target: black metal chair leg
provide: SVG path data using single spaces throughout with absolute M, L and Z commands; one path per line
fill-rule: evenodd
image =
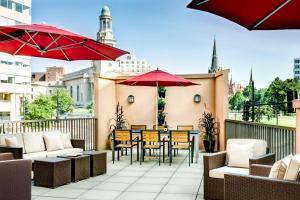
M 188 153 L 189 161 L 189 166 L 190 168 L 190 163 L 191 159 L 190 154 L 191 154 L 190 151 L 190 145 L 189 147 L 189 155 Z
M 165 143 L 163 141 L 163 162 L 165 162 Z
M 112 153 L 112 157 L 113 163 L 114 165 L 115 157 L 115 150 L 113 146 Z
M 137 161 L 139 161 L 139 143 L 137 143 Z
M 161 159 L 161 146 L 159 146 L 159 165 L 160 167 Z
M 133 153 L 132 149 L 133 150 L 131 146 L 130 151 L 130 155 L 131 153 L 130 158 L 130 164 L 132 164 Z M 126 150 L 127 150 L 127 149 L 126 148 Z
M 120 153 L 119 155 L 120 151 L 119 153 L 120 149 L 117 149 L 117 159 L 119 162 L 120 158 Z

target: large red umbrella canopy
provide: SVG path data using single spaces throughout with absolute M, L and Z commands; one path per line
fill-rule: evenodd
M 190 8 L 205 11 L 228 19 L 240 25 L 245 27 L 250 30 L 265 30 L 288 29 L 300 29 L 300 17 L 299 13 L 300 7 L 300 0 L 194 0 L 186 7 Z
M 160 86 L 186 86 L 197 85 L 197 84 L 185 79 L 168 73 L 158 69 L 135 77 L 134 77 L 119 83 L 120 84 L 134 86 L 151 86 L 155 87 Z
M 80 35 L 48 25 L 40 24 L 33 24 L 31 25 L 0 26 L 0 52 L 3 52 L 15 55 L 29 56 L 58 59 L 70 61 L 75 60 L 114 60 L 123 55 L 128 53 L 128 52 L 121 50 Z

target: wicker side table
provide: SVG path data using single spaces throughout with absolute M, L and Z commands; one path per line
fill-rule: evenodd
M 77 156 L 58 156 L 58 158 L 63 158 L 72 160 L 71 161 L 71 180 L 72 182 L 76 182 L 81 180 L 86 179 L 90 177 L 90 156 L 88 155 L 81 155 Z
M 36 160 L 34 162 L 34 185 L 43 186 L 45 187 L 54 188 L 71 182 L 71 161 L 68 159 L 61 158 L 57 158 L 53 157 L 55 158 L 47 158 Z
M 90 157 L 90 176 L 93 177 L 102 174 L 106 173 L 107 169 L 107 154 L 106 152 L 94 151 L 86 151 L 82 153 L 85 155 L 89 155 Z

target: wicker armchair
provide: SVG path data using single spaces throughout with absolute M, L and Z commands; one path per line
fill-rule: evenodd
M 272 166 L 260 165 L 251 165 L 252 171 L 251 169 L 252 174 L 247 176 L 243 175 L 226 174 L 224 179 L 225 185 L 225 200 L 238 200 L 242 199 L 245 200 L 260 199 L 269 200 L 267 199 L 274 200 L 281 200 L 285 199 L 292 200 L 298 200 L 300 196 L 300 182 L 296 181 L 291 181 L 279 180 L 268 178 L 269 173 Z
M 222 152 L 221 152 L 205 155 L 203 156 L 204 160 L 204 199 L 216 199 L 220 200 L 224 199 L 224 179 L 222 178 L 218 178 L 210 177 L 210 171 L 214 169 L 223 168 L 221 167 L 226 167 L 226 151 Z M 252 158 L 249 161 L 249 167 L 253 164 L 259 164 L 272 165 L 275 161 L 275 154 L 268 154 L 268 149 L 266 149 L 267 154 L 258 157 Z M 240 171 L 235 173 L 247 173 L 247 175 L 252 172 L 253 168 L 247 169 L 242 169 L 236 168 L 240 170 Z

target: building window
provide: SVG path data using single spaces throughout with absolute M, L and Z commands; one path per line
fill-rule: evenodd
M 0 93 L 0 101 L 10 101 L 10 95 L 5 93 Z
M 0 112 L 0 120 L 10 120 L 10 113 L 8 112 Z
M 70 86 L 70 95 L 73 99 L 73 88 L 74 87 Z
M 22 13 L 23 11 L 23 9 L 22 4 L 16 3 L 15 4 L 16 8 L 15 6 L 16 11 Z
M 7 0 L 0 0 L 0 5 L 3 7 L 8 8 L 8 4 Z
M 76 98 L 78 102 L 80 97 L 79 85 L 77 85 L 77 96 L 76 94 L 77 98 Z

